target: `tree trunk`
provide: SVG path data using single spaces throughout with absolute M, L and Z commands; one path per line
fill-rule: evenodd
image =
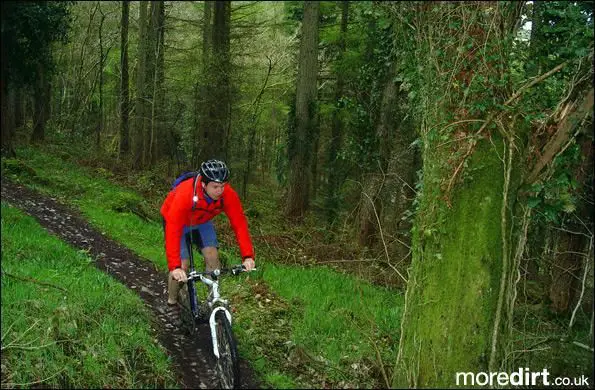
M 98 1 L 89 16 L 89 22 L 87 26 L 85 37 L 81 46 L 79 57 L 80 61 L 76 74 L 76 79 L 72 96 L 72 103 L 69 109 L 69 120 L 66 126 L 70 128 L 70 136 L 74 138 L 76 130 L 80 128 L 81 117 L 85 109 L 84 102 L 88 101 L 83 96 L 83 88 L 89 81 L 83 73 L 86 55 L 85 50 L 89 45 L 89 40 L 91 36 L 91 28 L 93 25 L 95 15 L 100 6 Z
M 104 66 L 103 43 L 102 34 L 103 24 L 105 20 L 105 15 L 101 9 L 100 10 L 101 16 L 98 33 L 99 37 L 99 100 L 99 117 L 98 124 L 96 128 L 96 147 L 99 151 L 100 145 L 100 138 L 103 131 L 104 123 L 104 113 L 103 90 L 104 79 L 103 76 Z
M 153 144 L 156 121 L 156 103 L 155 99 L 156 85 L 157 50 L 158 44 L 158 26 L 161 1 L 151 1 L 149 14 L 148 18 L 149 22 L 147 34 L 146 66 L 145 73 L 145 99 L 146 125 L 144 139 L 144 152 L 143 167 L 148 167 L 153 160 L 154 149 Z
M 423 146 L 423 191 L 415 225 L 412 270 L 408 283 L 399 354 L 397 359 L 398 373 L 393 384 L 397 387 L 454 387 L 457 372 L 480 372 L 508 370 L 500 366 L 508 338 L 509 298 L 512 293 L 511 275 L 516 275 L 511 264 L 512 245 L 510 235 L 515 195 L 519 185 L 522 167 L 518 157 L 523 146 L 514 144 L 526 130 L 518 120 L 514 123 L 505 115 L 499 116 L 499 125 L 506 138 L 496 129 L 488 133 L 488 124 L 483 122 L 475 127 L 468 120 L 487 119 L 484 113 L 470 111 L 469 104 L 489 101 L 495 83 L 485 82 L 466 96 L 467 105 L 462 105 L 467 79 L 476 76 L 499 78 L 499 69 L 508 69 L 505 41 L 508 36 L 487 27 L 504 23 L 503 8 L 510 5 L 485 3 L 420 3 L 418 36 L 419 48 L 417 62 L 420 66 L 420 102 L 426 102 L 420 109 L 424 114 L 421 131 Z M 488 59 L 473 51 L 473 47 L 487 47 L 501 51 L 502 55 Z M 449 46 L 437 41 L 437 30 L 441 37 L 452 36 L 457 44 Z M 458 54 L 467 60 L 458 67 L 452 67 Z M 451 88 L 451 73 L 462 88 Z M 448 62 L 437 61 L 436 57 L 443 53 Z
M 416 173 L 421 167 L 421 157 L 418 149 L 411 146 L 415 138 L 414 124 L 409 120 L 404 120 L 396 125 L 395 133 L 393 137 L 392 150 L 388 164 L 387 173 L 380 198 L 382 203 L 380 208 L 382 212 L 380 216 L 383 230 L 386 234 L 385 243 L 395 265 L 401 270 L 405 270 L 409 265 L 410 256 L 412 220 L 410 216 L 413 212 L 413 200 L 416 194 L 415 187 Z
M 542 73 L 542 63 L 538 60 L 541 56 L 538 54 L 542 47 L 540 47 L 544 39 L 542 31 L 543 19 L 543 10 L 544 6 L 542 0 L 535 0 L 532 5 L 531 26 L 531 30 L 529 48 L 529 61 L 524 65 L 528 76 L 534 76 Z
M 376 135 L 379 142 L 379 152 L 380 157 L 374 166 L 372 172 L 366 173 L 362 176 L 362 193 L 360 207 L 360 219 L 359 244 L 367 246 L 374 244 L 378 240 L 379 226 L 379 220 L 382 213 L 382 205 L 380 196 L 387 178 L 386 175 L 392 147 L 392 143 L 396 135 L 397 117 L 397 96 L 398 88 L 394 81 L 396 67 L 393 67 L 389 72 L 385 82 L 380 110 L 380 115 L 378 123 L 376 127 Z
M 24 97 L 23 88 L 17 87 L 14 91 L 14 117 L 15 129 L 21 128 L 25 124 L 24 111 Z
M 262 87 L 252 105 L 252 115 L 249 124 L 249 137 L 246 154 L 244 157 L 246 161 L 243 177 L 242 190 L 242 199 L 246 201 L 248 194 L 248 185 L 251 172 L 253 168 L 252 162 L 256 160 L 255 151 L 256 144 L 255 140 L 256 136 L 256 129 L 260 111 L 260 101 L 265 90 L 272 70 L 272 63 L 269 58 L 268 70 Z
M 0 88 L 1 96 L 1 149 L 0 151 L 2 156 L 7 157 L 14 157 L 15 153 L 12 141 L 12 137 L 14 125 L 13 113 L 10 106 L 8 96 L 9 92 L 6 90 L 8 89 L 6 77 L 6 72 L 4 68 L 4 60 L 3 63 L 2 76 Z M 2 44 L 2 49 L 4 52 L 4 47 Z
M 162 119 L 162 112 L 161 108 L 162 102 L 164 69 L 163 71 L 163 32 L 164 12 L 163 1 L 151 1 L 151 14 L 149 28 L 149 42 L 147 56 L 147 101 L 150 102 L 150 122 L 146 140 L 147 156 L 145 163 L 146 165 L 153 164 L 157 161 L 159 154 L 157 144 L 160 132 Z
M 167 123 L 167 117 L 165 111 L 165 64 L 164 60 L 165 56 L 165 3 L 161 0 L 160 5 L 158 21 L 158 36 L 156 82 L 156 93 L 157 129 L 157 134 L 153 142 L 155 152 L 153 162 L 154 164 L 161 156 L 165 154 L 167 144 L 166 139 Z
M 195 105 L 196 118 L 195 122 L 196 124 L 193 135 L 194 139 L 193 148 L 192 166 L 199 166 L 202 159 L 206 157 L 204 141 L 208 129 L 211 125 L 209 115 L 210 110 L 208 106 L 210 103 L 208 96 L 211 89 L 210 85 L 211 83 L 209 76 L 210 72 L 212 49 L 212 15 L 213 1 L 205 1 L 204 4 L 202 34 L 203 39 L 202 60 L 202 72 L 203 76 L 201 80 L 197 81 L 197 87 Z
M 47 72 L 41 65 L 37 65 L 37 69 L 36 92 L 34 98 L 34 124 L 31 140 L 32 143 L 42 142 L 45 138 L 45 125 L 48 118 L 49 110 L 49 82 Z
M 226 159 L 227 149 L 226 141 L 230 124 L 231 97 L 230 92 L 230 34 L 231 2 L 214 2 L 214 20 L 212 28 L 212 36 L 213 52 L 211 58 L 211 65 L 207 77 L 213 78 L 214 82 L 210 85 L 207 98 L 208 118 L 208 125 L 202 128 L 203 136 L 202 161 L 212 158 Z
M 344 174 L 341 170 L 341 165 L 337 160 L 338 154 L 342 145 L 343 123 L 341 116 L 343 105 L 341 101 L 344 91 L 344 72 L 339 71 L 337 74 L 337 82 L 335 92 L 335 107 L 332 114 L 332 131 L 329 149 L 327 168 L 328 170 L 328 181 L 326 201 L 326 208 L 327 220 L 332 223 L 336 217 L 339 204 L 340 194 L 340 186 L 343 181 Z M 349 9 L 349 2 L 344 0 L 341 3 L 342 16 L 339 43 L 339 51 L 337 61 L 340 65 L 343 59 L 345 50 L 345 39 L 347 32 Z
M 300 46 L 295 105 L 295 117 L 288 130 L 289 174 L 288 193 L 285 214 L 291 218 L 302 218 L 308 208 L 309 200 L 309 192 L 311 180 L 311 171 L 313 140 L 318 131 L 316 121 L 317 101 L 318 49 L 319 34 L 318 30 L 320 2 L 316 1 L 306 1 L 304 5 L 304 13 L 302 27 L 302 35 Z
M 134 151 L 134 167 L 138 169 L 142 168 L 145 157 L 145 140 L 146 118 L 147 114 L 146 109 L 145 95 L 146 87 L 146 78 L 147 42 L 147 9 L 148 3 L 142 0 L 139 4 L 139 38 L 138 65 L 136 73 L 136 90 L 134 130 L 134 141 L 133 145 Z
M 129 93 L 128 45 L 129 4 L 129 1 L 125 0 L 122 3 L 121 28 L 121 56 L 120 60 L 121 68 L 120 93 L 120 145 L 119 156 L 121 158 L 128 154 L 130 148 L 129 131 L 129 112 L 130 108 Z
M 550 270 L 551 279 L 548 288 L 548 292 L 551 303 L 550 308 L 557 313 L 569 313 L 574 309 L 580 296 L 582 280 L 590 256 L 593 225 L 592 203 L 593 189 L 593 151 L 592 138 L 586 134 L 580 134 L 576 142 L 581 148 L 581 161 L 571 174 L 578 184 L 577 193 L 578 202 L 576 210 L 565 218 L 566 220 L 561 229 L 556 229 L 556 244 L 552 264 Z M 589 312 L 593 310 L 593 306 L 589 304 Z

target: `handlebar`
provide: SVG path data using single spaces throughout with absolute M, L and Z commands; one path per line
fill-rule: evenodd
M 243 272 L 247 272 L 245 267 L 242 263 L 241 265 L 237 265 L 230 268 L 216 269 L 212 271 L 199 272 L 195 271 L 188 274 L 187 276 L 189 280 L 198 279 L 202 276 L 210 276 L 213 280 L 217 280 L 220 275 L 227 274 L 231 274 L 235 276 Z M 252 269 L 256 271 L 256 268 Z

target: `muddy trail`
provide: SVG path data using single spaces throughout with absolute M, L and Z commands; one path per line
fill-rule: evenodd
M 166 273 L 158 270 L 151 262 L 144 260 L 127 248 L 105 236 L 87 223 L 80 213 L 54 199 L 3 179 L 1 185 L 1 194 L 2 200 L 32 216 L 47 230 L 75 248 L 89 251 L 90 256 L 95 259 L 95 265 L 101 270 L 109 274 L 132 290 L 136 291 L 154 315 L 153 326 L 158 336 L 158 340 L 165 348 L 172 359 L 180 386 L 187 388 L 215 388 L 219 386 L 215 373 L 215 363 L 208 324 L 201 324 L 198 335 L 191 337 L 188 333 L 176 326 L 174 318 L 167 315 L 167 296 Z M 247 361 L 241 360 L 241 388 L 256 388 L 261 387 Z

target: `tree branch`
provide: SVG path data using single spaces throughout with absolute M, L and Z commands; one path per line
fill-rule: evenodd
M 546 145 L 542 156 L 526 179 L 524 184 L 532 184 L 537 178 L 542 169 L 549 163 L 551 162 L 557 153 L 569 138 L 569 136 L 577 123 L 579 123 L 584 117 L 592 112 L 594 101 L 594 90 L 591 88 L 581 103 L 582 104 L 570 114 L 564 117 L 558 127 L 558 130 L 554 136 Z
M 56 285 L 46 282 L 42 282 L 35 279 L 34 278 L 24 277 L 19 276 L 8 273 L 4 271 L 1 271 L 2 274 L 15 279 L 19 280 L 33 283 L 41 285 L 55 288 L 65 292 L 69 292 L 66 289 Z

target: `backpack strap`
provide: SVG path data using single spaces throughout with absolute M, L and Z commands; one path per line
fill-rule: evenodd
M 193 202 L 192 207 L 192 211 L 195 211 L 195 209 L 199 199 L 199 197 L 197 193 L 197 187 L 199 182 L 198 178 L 199 176 L 198 172 L 194 178 L 193 189 L 193 199 L 192 197 Z

